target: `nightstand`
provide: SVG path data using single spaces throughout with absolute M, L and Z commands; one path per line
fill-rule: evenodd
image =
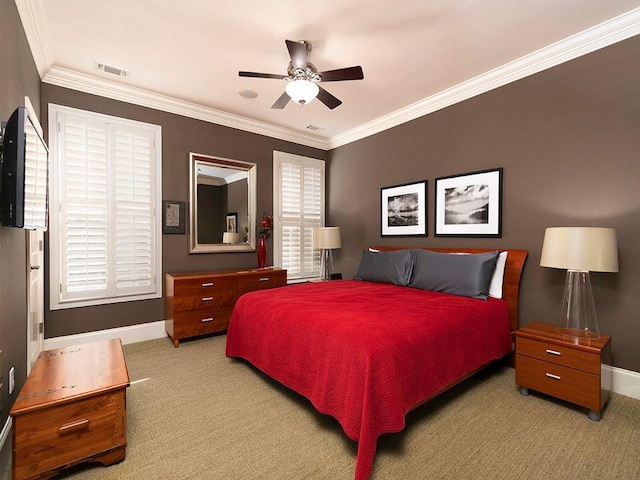
M 603 334 L 596 340 L 577 339 L 558 332 L 555 325 L 534 322 L 521 328 L 515 333 L 516 341 L 515 380 L 522 395 L 528 395 L 530 389 L 570 402 L 588 409 L 588 418 L 599 422 L 602 409 L 609 398 L 611 386 L 611 369 L 605 367 L 611 365 L 611 341 L 609 336 Z

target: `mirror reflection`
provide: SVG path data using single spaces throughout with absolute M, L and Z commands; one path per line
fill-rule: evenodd
M 191 189 L 190 209 L 191 217 L 190 227 L 191 245 L 191 253 L 204 253 L 250 251 L 255 249 L 255 231 L 256 165 L 252 163 L 213 157 L 192 153 L 190 157 Z

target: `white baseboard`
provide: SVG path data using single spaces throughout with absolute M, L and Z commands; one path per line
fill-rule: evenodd
M 164 328 L 164 320 L 148 323 L 99 331 L 45 339 L 44 349 L 48 349 L 61 348 L 86 343 L 114 338 L 121 338 L 123 344 L 135 343 L 155 339 L 162 338 L 167 335 Z M 610 367 L 612 376 L 612 391 L 627 396 L 640 400 L 640 373 L 615 367 Z
M 637 399 L 640 399 L 640 373 L 615 367 L 610 367 L 612 375 L 612 391 L 617 393 Z
M 141 342 L 166 337 L 167 335 L 164 326 L 164 320 L 159 321 L 135 325 L 79 334 L 49 338 L 44 340 L 44 349 L 46 350 L 71 346 L 114 338 L 120 338 L 123 344 L 128 344 Z

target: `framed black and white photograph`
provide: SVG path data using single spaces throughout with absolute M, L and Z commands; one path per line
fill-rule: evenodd
M 231 213 L 227 213 L 226 218 L 227 226 L 227 230 L 225 231 L 232 233 L 237 233 L 237 220 L 238 216 L 237 212 L 233 212 Z
M 185 209 L 186 203 L 182 201 L 163 201 L 163 234 L 185 234 L 186 227 L 185 226 Z
M 502 180 L 503 168 L 495 169 L 445 177 L 435 178 L 435 236 L 502 237 Z
M 418 182 L 381 188 L 381 236 L 427 236 L 427 180 Z

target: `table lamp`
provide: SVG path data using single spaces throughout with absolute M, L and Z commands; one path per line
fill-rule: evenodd
M 540 265 L 544 267 L 558 268 L 567 270 L 560 317 L 557 330 L 561 333 L 578 338 L 589 339 L 597 339 L 600 335 L 591 285 L 589 272 L 618 272 L 617 240 L 615 229 L 594 227 L 551 227 L 546 229 L 541 256 Z
M 335 249 L 341 248 L 341 244 L 340 227 L 319 227 L 314 229 L 313 238 L 313 248 L 322 250 L 321 251 L 320 279 L 326 280 L 330 279 L 333 271 L 333 265 L 332 250 Z

